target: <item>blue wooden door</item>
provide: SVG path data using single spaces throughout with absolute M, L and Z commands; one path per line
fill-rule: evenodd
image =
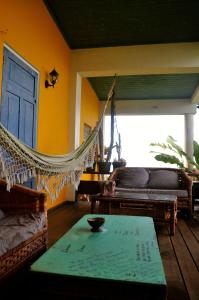
M 36 133 L 37 111 L 37 97 L 38 75 L 31 67 L 26 64 L 10 51 L 6 47 L 4 50 L 3 79 L 2 82 L 2 101 L 0 111 L 0 119 L 3 125 L 14 135 L 19 139 L 30 147 L 34 148 L 36 144 Z

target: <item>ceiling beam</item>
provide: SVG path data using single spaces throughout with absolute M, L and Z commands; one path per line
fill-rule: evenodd
M 199 73 L 199 42 L 194 43 L 161 44 L 151 45 L 128 46 L 118 47 L 98 48 L 92 49 L 72 50 L 72 69 L 83 77 L 103 76 L 126 75 L 160 74 L 189 73 Z
M 168 99 L 170 100 L 132 100 L 117 100 L 116 103 L 116 115 L 170 115 L 191 114 L 195 114 L 196 112 L 196 105 L 192 104 L 190 104 L 190 99 L 186 100 L 174 100 Z M 100 104 L 102 108 L 104 107 L 105 103 L 105 101 L 100 101 Z M 110 113 L 110 108 L 109 106 L 105 114 L 109 115 Z

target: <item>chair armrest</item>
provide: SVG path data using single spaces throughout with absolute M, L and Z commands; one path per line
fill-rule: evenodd
M 36 191 L 26 187 L 19 185 L 15 185 L 11 188 L 10 192 L 6 190 L 6 184 L 5 180 L 0 180 L 0 209 L 3 209 L 5 212 L 9 212 L 14 211 L 15 213 L 20 211 L 21 212 L 43 212 L 47 211 L 46 204 L 47 197 L 45 193 Z
M 101 186 L 101 194 L 105 196 L 109 196 L 114 195 L 115 191 L 115 185 L 116 187 L 115 181 L 111 180 L 107 180 L 109 181 L 104 181 Z
M 110 175 L 108 180 L 115 181 L 117 177 L 117 169 L 113 170 L 113 171 Z
M 191 179 L 185 171 L 181 170 L 181 174 L 183 182 L 184 188 L 186 188 L 188 192 L 190 198 L 192 195 L 192 185 L 193 183 Z
M 114 169 L 110 176 L 109 175 L 109 180 L 112 181 L 114 181 L 116 185 L 117 186 L 119 182 L 119 176 L 117 176 L 124 173 L 125 174 L 128 168 L 124 167 L 122 167 Z

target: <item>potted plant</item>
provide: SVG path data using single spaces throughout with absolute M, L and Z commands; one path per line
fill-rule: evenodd
M 95 160 L 92 167 L 87 167 L 86 170 L 87 173 L 95 173 L 96 166 L 96 162 Z
M 126 160 L 122 158 L 121 157 L 118 161 L 118 159 L 114 159 L 113 163 L 112 161 L 113 169 L 115 169 L 121 167 L 125 167 L 126 165 Z
M 105 147 L 104 152 L 104 156 L 102 161 L 101 157 L 100 160 L 98 162 L 98 167 L 99 173 L 104 174 L 108 174 L 110 171 L 111 166 L 111 162 L 109 161 L 107 161 L 107 155 L 109 151 L 109 147 Z
M 122 158 L 121 157 L 121 137 L 119 133 L 118 134 L 118 144 L 116 141 L 116 145 L 113 147 L 116 147 L 117 155 L 118 156 L 116 160 L 116 157 L 112 163 L 113 167 L 113 169 L 120 167 L 125 167 L 126 165 L 126 160 Z
M 178 167 L 186 170 L 187 168 L 188 163 L 192 165 L 193 167 L 193 172 L 197 172 L 198 169 L 199 171 L 199 144 L 195 141 L 193 141 L 193 158 L 189 157 L 185 151 L 178 145 L 177 145 L 176 141 L 172 136 L 168 136 L 166 142 L 167 143 L 152 143 L 149 145 L 154 146 L 161 148 L 165 151 L 170 151 L 171 154 L 165 153 L 166 152 L 161 152 L 151 151 L 151 153 L 156 153 L 155 157 L 154 158 L 159 161 L 161 161 L 165 163 L 176 164 Z

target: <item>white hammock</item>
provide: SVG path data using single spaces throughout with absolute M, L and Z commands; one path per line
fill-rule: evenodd
M 93 166 L 98 135 L 108 103 L 113 94 L 114 84 L 115 86 L 115 79 L 111 87 L 104 110 L 98 123 L 89 136 L 87 140 L 71 153 L 64 155 L 46 155 L 31 148 L 21 142 L 13 135 L 6 130 L 4 126 L 0 123 L 0 177 L 5 179 L 7 183 L 7 191 L 15 184 L 18 183 L 22 184 L 33 177 L 36 177 L 37 190 L 44 190 L 50 194 L 52 200 L 56 199 L 64 185 L 71 182 L 77 188 L 79 184 L 81 175 L 86 168 Z

